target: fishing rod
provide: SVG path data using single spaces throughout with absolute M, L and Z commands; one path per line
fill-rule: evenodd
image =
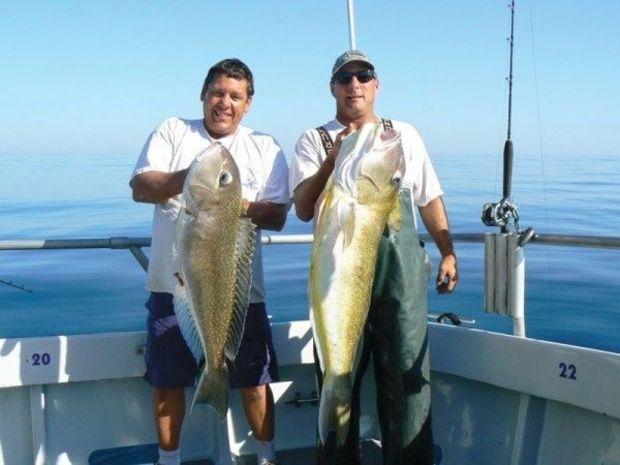
M 511 191 L 513 156 L 513 146 L 511 138 L 512 106 L 513 69 L 514 34 L 514 20 L 515 0 L 511 0 L 510 6 L 511 14 L 511 25 L 509 43 L 510 52 L 509 65 L 508 88 L 508 105 L 507 128 L 507 139 L 504 146 L 504 168 L 503 191 L 503 198 L 510 198 Z
M 509 73 L 507 78 L 508 86 L 507 138 L 504 145 L 503 156 L 503 188 L 502 199 L 496 203 L 486 203 L 483 207 L 481 219 L 486 226 L 499 226 L 502 233 L 507 233 L 509 224 L 512 218 L 515 225 L 516 232 L 520 235 L 519 218 L 518 209 L 511 199 L 512 172 L 514 153 L 514 148 L 511 136 L 512 110 L 513 70 L 514 40 L 514 30 L 515 0 L 511 0 L 508 6 L 510 10 L 510 35 L 508 39 L 509 47 Z M 530 228 L 525 232 L 529 235 L 533 234 Z

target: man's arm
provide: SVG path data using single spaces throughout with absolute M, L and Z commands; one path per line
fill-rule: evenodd
M 313 218 L 315 205 L 318 198 L 322 192 L 329 177 L 333 171 L 334 165 L 335 157 L 328 156 L 320 166 L 318 171 L 312 176 L 305 180 L 296 187 L 293 193 L 293 200 L 298 218 L 305 222 L 309 221 Z
M 254 202 L 243 199 L 242 204 L 244 215 L 250 218 L 252 222 L 262 229 L 281 231 L 285 223 L 287 211 L 287 205 L 263 201 Z
M 188 169 L 170 173 L 154 171 L 145 172 L 137 175 L 131 180 L 130 185 L 132 192 L 133 200 L 137 202 L 152 203 L 160 203 L 182 192 L 183 184 L 187 175 Z M 283 227 L 285 222 L 287 210 L 287 205 L 261 201 L 259 202 L 251 202 L 243 199 L 242 204 L 244 213 L 260 228 L 280 231 Z
M 437 246 L 442 257 L 440 262 L 436 284 L 437 289 L 439 293 L 448 293 L 453 291 L 457 284 L 458 280 L 458 275 L 457 262 L 449 229 L 448 221 L 443 202 L 442 197 L 437 197 L 423 207 L 419 207 L 420 214 L 427 230 Z
M 302 182 L 296 187 L 293 193 L 293 200 L 297 216 L 304 222 L 308 222 L 313 218 L 315 205 L 317 200 L 321 194 L 334 168 L 335 162 L 339 152 L 343 138 L 356 130 L 355 126 L 351 124 L 338 134 L 334 143 L 334 147 L 328 152 L 326 157 L 315 174 Z
M 150 171 L 138 174 L 129 182 L 132 189 L 132 197 L 135 202 L 151 203 L 155 204 L 163 202 L 172 197 L 181 193 L 188 169 L 177 171 L 178 172 L 169 173 L 158 171 Z

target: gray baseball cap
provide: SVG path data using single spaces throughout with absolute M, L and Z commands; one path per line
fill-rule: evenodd
M 375 69 L 373 64 L 370 60 L 362 51 L 358 50 L 348 50 L 337 58 L 333 66 L 332 71 L 332 77 L 344 66 L 349 63 L 354 62 L 360 62 L 366 64 L 371 70 Z

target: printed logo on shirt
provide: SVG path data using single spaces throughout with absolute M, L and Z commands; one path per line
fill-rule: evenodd
M 238 166 L 242 176 L 241 182 L 242 188 L 246 197 L 248 197 L 248 193 L 251 193 L 253 197 L 260 188 L 259 183 L 255 174 L 253 170 L 247 166 Z

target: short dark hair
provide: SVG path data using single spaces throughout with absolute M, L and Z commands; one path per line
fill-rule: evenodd
M 204 82 L 200 96 L 201 100 L 203 99 L 209 85 L 212 81 L 216 79 L 219 75 L 223 74 L 229 77 L 237 79 L 245 79 L 247 83 L 247 89 L 248 97 L 252 97 L 254 93 L 254 85 L 252 73 L 247 65 L 237 58 L 228 58 L 217 63 L 210 68 Z

